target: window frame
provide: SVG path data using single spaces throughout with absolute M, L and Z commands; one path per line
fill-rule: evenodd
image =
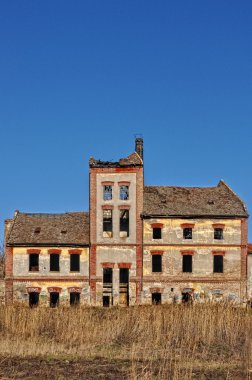
M 193 254 L 182 254 L 182 273 L 193 273 Z M 189 268 L 187 271 L 186 268 L 188 265 L 189 267 Z M 189 262 L 186 261 L 189 260 Z M 189 259 L 190 256 L 190 261 Z
M 70 272 L 80 272 L 80 254 L 78 253 L 74 253 L 70 254 Z M 77 264 L 78 269 L 73 269 L 74 264 L 75 265 Z M 77 262 L 73 263 L 74 259 L 77 259 L 78 258 Z
M 39 253 L 30 253 L 29 256 L 29 272 L 39 272 Z M 35 258 L 36 256 L 37 265 L 32 264 L 31 260 Z M 36 269 L 31 269 L 33 268 L 38 268 Z
M 224 273 L 224 258 L 223 254 L 213 254 L 213 273 L 217 273 L 219 274 Z M 215 261 L 219 261 L 217 260 L 221 259 L 219 263 Z
M 50 256 L 50 272 L 60 272 L 60 254 L 58 253 L 51 253 Z M 55 258 L 58 257 L 58 266 L 57 264 L 58 269 L 52 269 L 53 261 L 54 257 Z
M 152 273 L 162 273 L 162 254 L 152 254 Z

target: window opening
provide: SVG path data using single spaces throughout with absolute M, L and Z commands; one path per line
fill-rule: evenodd
M 29 271 L 30 271 L 34 272 L 39 271 L 39 254 L 29 254 Z
M 215 228 L 214 231 L 214 239 L 219 240 L 223 240 L 223 229 L 221 228 Z
M 37 292 L 30 292 L 29 295 L 29 306 L 32 307 L 38 306 L 39 302 L 39 293 Z
M 79 272 L 80 270 L 80 255 L 78 254 L 70 254 L 70 271 L 72 271 Z
M 72 306 L 76 306 L 80 304 L 80 293 L 75 292 L 71 292 L 70 295 L 70 305 Z
M 103 283 L 110 284 L 112 284 L 113 280 L 113 269 L 111 268 L 103 268 Z
M 103 188 L 103 200 L 108 201 L 108 200 L 112 200 L 112 186 L 110 185 L 105 185 Z
M 160 305 L 161 303 L 161 293 L 159 293 L 155 292 L 157 293 L 152 293 L 152 304 L 155 305 Z
M 103 236 L 106 237 L 112 237 L 112 211 L 111 209 L 107 210 L 103 210 Z
M 161 239 L 162 237 L 162 229 L 160 228 L 153 228 L 153 239 Z
M 186 239 L 192 239 L 192 228 L 184 228 L 183 231 L 183 238 Z
M 190 272 L 191 274 L 192 270 L 192 255 L 183 255 L 182 259 L 183 261 L 182 268 L 183 272 Z
M 128 284 L 129 280 L 129 269 L 127 268 L 120 268 L 119 278 L 120 284 Z
M 123 186 L 120 186 L 120 200 L 128 200 L 129 198 L 129 186 L 125 185 L 121 185 Z
M 59 271 L 59 254 L 50 254 L 50 271 Z
M 103 298 L 103 307 L 109 307 L 110 305 L 110 296 L 104 295 Z
M 54 308 L 59 306 L 59 293 L 57 292 L 51 292 L 50 295 L 50 307 Z
M 152 255 L 152 272 L 162 272 L 162 255 L 156 254 L 158 255 Z
M 214 255 L 213 258 L 213 272 L 216 273 L 223 273 L 223 256 L 221 255 Z
M 129 210 L 120 210 L 120 237 L 128 237 L 129 235 Z

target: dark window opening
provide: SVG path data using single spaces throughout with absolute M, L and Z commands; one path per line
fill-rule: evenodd
M 38 227 L 33 231 L 37 234 L 39 234 L 41 232 L 41 228 L 39 227 Z
M 120 237 L 129 236 L 129 210 L 120 210 Z
M 186 239 L 192 239 L 192 228 L 184 228 L 183 231 L 183 238 Z
M 192 255 L 183 255 L 182 260 L 183 260 L 182 269 L 183 272 L 190 272 L 191 274 L 192 270 Z
M 162 229 L 160 228 L 153 228 L 153 239 L 161 239 L 162 237 Z
M 216 273 L 223 273 L 223 256 L 221 255 L 214 255 L 213 258 L 213 272 Z
M 110 305 L 110 296 L 103 296 L 103 307 L 109 307 Z
M 214 231 L 214 239 L 218 240 L 222 240 L 223 238 L 223 229 L 221 228 L 215 228 Z
M 129 269 L 127 268 L 120 268 L 119 277 L 120 284 L 128 284 L 129 282 Z
M 103 198 L 105 201 L 110 200 L 112 200 L 112 186 L 110 185 L 105 185 L 103 189 Z
M 152 255 L 152 272 L 162 272 L 162 255 L 156 254 L 158 255 Z
M 50 271 L 59 271 L 59 254 L 50 254 Z
M 67 232 L 67 230 L 61 230 L 61 234 L 66 234 Z
M 51 292 L 50 295 L 50 307 L 54 308 L 59 306 L 59 293 L 57 292 Z
M 123 186 L 120 186 L 120 200 L 128 200 L 129 198 L 129 186 L 125 185 L 121 185 Z
M 39 254 L 29 254 L 29 271 L 30 271 L 34 272 L 39 271 Z
M 103 231 L 107 237 L 112 237 L 112 210 L 103 210 Z
M 80 304 L 80 293 L 72 292 L 70 294 L 70 305 L 72 306 L 76 306 Z
M 152 304 L 155 305 L 160 305 L 161 303 L 161 293 L 152 293 Z
M 79 272 L 80 270 L 80 255 L 78 254 L 71 254 L 70 257 L 70 271 L 72 271 Z
M 29 306 L 32 307 L 38 306 L 39 302 L 39 293 L 37 292 L 30 292 L 29 295 Z
M 192 295 L 188 292 L 182 292 L 182 303 L 188 303 L 192 302 Z
M 111 268 L 103 268 L 103 283 L 110 284 L 112 284 L 113 280 L 113 269 Z

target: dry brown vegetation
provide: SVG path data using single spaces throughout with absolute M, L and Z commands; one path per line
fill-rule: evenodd
M 0 312 L 0 379 L 56 379 L 60 380 L 73 379 L 172 379 L 176 380 L 205 379 L 246 379 L 248 375 L 251 332 L 251 313 L 247 310 L 222 304 L 220 305 L 205 305 L 185 306 L 181 305 L 159 306 L 148 306 L 104 309 L 100 308 L 70 308 L 48 309 L 43 308 L 31 309 L 24 307 L 1 307 Z

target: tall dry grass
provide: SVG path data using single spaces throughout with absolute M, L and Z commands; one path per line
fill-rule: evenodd
M 231 379 L 236 377 L 241 379 L 246 378 L 246 374 L 249 367 L 251 331 L 251 313 L 243 309 L 222 304 L 216 305 L 200 305 L 190 306 L 176 305 L 102 309 L 103 308 L 70 308 L 48 309 L 43 308 L 31 309 L 24 307 L 1 307 L 0 312 L 0 354 L 3 358 L 7 356 L 24 357 L 53 357 L 73 359 L 81 359 L 105 358 L 116 365 L 123 362 L 127 369 L 127 377 L 133 379 L 166 379 L 183 380 L 210 378 Z

